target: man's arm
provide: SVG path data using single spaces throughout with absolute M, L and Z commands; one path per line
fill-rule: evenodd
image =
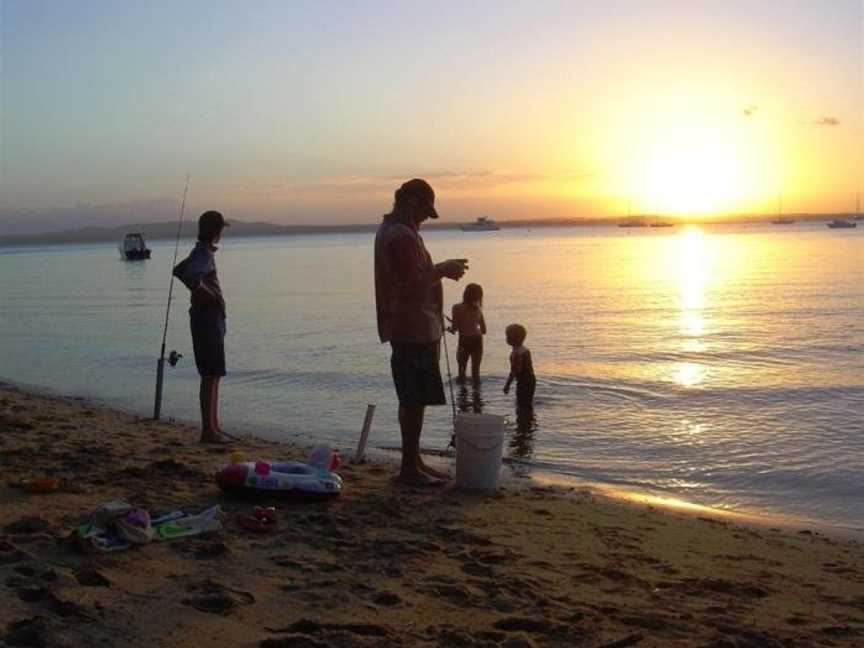
M 419 261 L 420 251 L 415 238 L 401 235 L 389 244 L 390 250 L 391 264 L 396 284 L 401 292 L 415 294 L 431 287 L 438 283 L 445 277 L 455 279 L 461 278 L 464 273 L 465 268 L 462 260 L 449 260 L 435 265 L 428 269 L 421 269 Z

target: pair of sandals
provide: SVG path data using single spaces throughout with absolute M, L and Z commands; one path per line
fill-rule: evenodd
M 264 533 L 272 531 L 277 525 L 278 520 L 275 507 L 263 507 L 255 506 L 251 514 L 238 516 L 238 523 L 241 527 L 247 530 L 259 533 Z

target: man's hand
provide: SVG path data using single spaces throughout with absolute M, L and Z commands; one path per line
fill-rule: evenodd
M 441 276 L 457 281 L 462 278 L 468 268 L 468 259 L 450 259 L 441 263 L 436 266 Z

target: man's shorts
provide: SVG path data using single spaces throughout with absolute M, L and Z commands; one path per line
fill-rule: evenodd
M 221 310 L 209 308 L 207 309 L 190 309 L 190 322 L 195 360 L 198 371 L 201 376 L 226 376 L 224 341 L 226 330 L 225 317 Z
M 440 341 L 429 343 L 398 343 L 392 342 L 391 369 L 400 406 L 413 408 L 429 405 L 442 405 L 446 403 L 439 364 L 440 354 Z

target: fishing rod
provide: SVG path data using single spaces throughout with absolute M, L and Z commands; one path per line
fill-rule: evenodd
M 442 317 L 442 324 L 445 355 L 448 380 L 452 413 L 453 430 L 450 441 L 445 451 L 451 447 L 455 447 L 455 434 L 456 418 L 457 416 L 451 369 L 449 359 L 449 354 L 447 344 L 447 330 L 444 326 L 443 315 Z
M 157 364 L 157 372 L 153 420 L 160 420 L 163 385 L 167 331 L 169 320 L 173 291 L 174 275 L 172 269 L 176 266 L 186 201 L 189 186 L 190 176 L 187 174 L 180 207 L 174 254 L 168 296 L 160 355 Z M 172 367 L 176 365 L 181 355 L 172 350 L 167 361 Z

